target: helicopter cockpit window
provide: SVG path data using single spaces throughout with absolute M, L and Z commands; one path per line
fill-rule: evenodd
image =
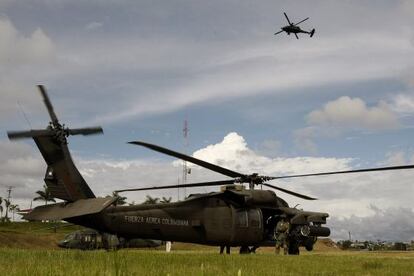
M 65 240 L 71 240 L 75 239 L 75 234 L 73 233 L 71 233 L 65 236 Z
M 237 222 L 237 226 L 240 227 L 248 227 L 248 215 L 247 211 L 238 211 L 236 216 Z

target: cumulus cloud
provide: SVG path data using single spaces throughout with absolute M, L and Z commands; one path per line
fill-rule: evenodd
M 35 191 L 41 189 L 43 181 L 43 178 L 46 166 L 39 156 L 39 154 L 34 151 L 32 147 L 25 144 L 8 142 L 0 140 L 0 164 L 1 162 L 0 171 L 0 196 L 4 198 L 6 195 L 6 191 L 8 187 L 13 187 L 13 192 L 12 196 L 17 199 L 19 204 L 24 204 L 20 206 L 28 207 L 30 200 L 33 196 Z
M 332 237 L 336 239 L 348 239 L 348 232 L 351 232 L 353 239 L 360 240 L 369 240 L 374 241 L 378 240 L 395 241 L 409 241 L 414 240 L 414 220 L 413 222 L 414 210 L 411 208 L 404 207 L 384 208 L 386 209 L 380 208 L 374 205 L 369 205 L 374 214 L 367 217 L 363 217 L 356 215 L 346 218 L 338 218 L 334 217 L 330 219 L 329 224 L 332 229 Z
M 1 122 L 6 123 L 17 114 L 16 102 L 20 102 L 24 106 L 30 106 L 34 114 L 41 102 L 35 93 L 28 93 L 28 91 L 34 91 L 35 84 L 39 84 L 45 79 L 44 74 L 50 71 L 48 65 L 53 64 L 56 59 L 56 46 L 49 36 L 40 28 L 36 28 L 33 32 L 27 35 L 19 31 L 9 19 L 0 16 L 0 79 L 1 95 L 0 108 Z
M 42 29 L 38 28 L 31 34 L 28 36 L 21 34 L 15 27 L 10 20 L 4 18 L 0 18 L 0 61 L 3 65 L 14 66 L 42 62 L 48 61 L 53 57 L 53 53 L 55 49 L 55 45 Z
M 333 101 L 326 103 L 322 109 L 316 110 L 309 113 L 306 117 L 307 123 L 311 125 L 318 125 L 331 127 L 350 128 L 359 128 L 375 130 L 390 129 L 396 128 L 400 125 L 397 117 L 388 107 L 384 102 L 380 102 L 377 106 L 368 107 L 362 99 L 358 98 L 351 98 L 347 96 L 343 96 Z
M 305 116 L 305 120 L 308 126 L 297 130 L 294 133 L 295 143 L 298 148 L 313 154 L 317 154 L 317 147 L 313 139 L 320 137 L 335 137 L 348 131 L 362 130 L 379 131 L 390 130 L 399 128 L 401 124 L 395 110 L 397 108 L 391 108 L 389 103 L 381 100 L 376 106 L 368 106 L 361 98 L 352 98 L 347 96 L 343 96 L 333 101 L 327 102 L 322 108 L 312 111 Z
M 223 140 L 216 144 L 209 145 L 204 148 L 194 152 L 193 156 L 203 160 L 245 173 L 276 174 L 276 175 L 301 173 L 308 172 L 313 172 L 327 170 L 341 170 L 349 168 L 349 163 L 353 160 L 349 159 L 323 158 L 307 157 L 284 158 L 280 157 L 272 158 L 260 155 L 248 147 L 247 143 L 242 136 L 234 132 L 225 136 Z
M 412 95 L 404 94 L 399 94 L 394 97 L 389 105 L 391 109 L 395 112 L 400 114 L 403 115 L 413 114 L 414 112 L 414 98 Z
M 270 157 L 277 156 L 280 151 L 281 147 L 281 143 L 279 140 L 275 139 L 267 139 L 260 143 L 257 150 L 258 152 L 259 153 L 265 156 Z

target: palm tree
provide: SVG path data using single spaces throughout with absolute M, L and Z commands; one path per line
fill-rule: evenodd
M 33 200 L 36 201 L 45 201 L 45 205 L 47 205 L 48 201 L 52 202 L 56 202 L 56 201 L 51 194 L 47 186 L 45 184 L 44 187 L 44 191 L 40 190 L 35 192 L 40 196 L 34 198 Z
M 3 203 L 3 199 L 4 198 L 0 197 L 0 221 L 1 221 L 3 214 L 2 216 L 3 212 L 3 208 L 2 203 Z
M 19 211 L 19 207 L 18 204 L 11 204 L 9 207 L 9 209 L 12 213 L 12 221 L 14 221 L 14 216 L 16 211 Z
M 146 199 L 143 203 L 144 204 L 157 204 L 159 202 L 159 198 L 154 198 L 148 195 L 147 194 Z
M 7 199 L 3 199 L 3 200 L 5 204 L 5 212 L 6 210 L 5 217 L 4 216 L 3 221 L 9 221 L 10 219 L 8 217 L 8 213 L 9 207 L 11 204 L 11 202 Z
M 167 197 L 162 197 L 162 200 L 161 198 L 160 203 L 170 203 L 172 201 L 172 197 L 166 198 Z
M 125 205 L 126 203 L 126 201 L 127 197 L 121 196 L 118 194 L 119 193 L 114 191 L 112 194 L 112 197 L 117 197 L 117 200 L 115 202 L 116 205 Z

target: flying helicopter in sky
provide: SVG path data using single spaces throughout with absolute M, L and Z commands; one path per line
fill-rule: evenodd
M 102 233 L 114 235 L 127 241 L 137 238 L 205 244 L 229 248 L 240 247 L 240 253 L 251 253 L 261 246 L 275 246 L 275 230 L 277 223 L 283 219 L 289 221 L 289 230 L 287 238 L 289 254 L 299 254 L 299 248 L 304 247 L 311 251 L 318 237 L 330 236 L 330 229 L 324 225 L 329 214 L 322 212 L 305 211 L 293 207 L 289 207 L 288 203 L 273 191 L 277 190 L 307 200 L 315 200 L 316 198 L 295 192 L 267 183 L 273 180 L 288 178 L 403 169 L 413 169 L 413 165 L 295 175 L 281 176 L 267 176 L 256 174 L 244 174 L 180 153 L 155 145 L 138 141 L 130 142 L 195 164 L 227 176 L 232 179 L 188 184 L 126 189 L 120 189 L 115 192 L 138 191 L 188 187 L 221 186 L 221 190 L 217 192 L 190 195 L 186 200 L 179 202 L 122 206 L 116 205 L 118 197 L 96 197 L 74 164 L 69 150 L 67 137 L 71 135 L 87 135 L 104 133 L 101 127 L 95 127 L 71 129 L 60 123 L 57 117 L 44 87 L 38 86 L 51 119 L 46 129 L 8 132 L 9 139 L 33 138 L 47 165 L 44 180 L 53 197 L 63 200 L 63 202 L 37 207 L 23 217 L 28 220 L 62 220 L 90 228 Z M 272 190 L 256 190 L 256 185 L 262 185 Z M 249 189 L 244 188 L 243 183 L 248 183 Z
M 302 20 L 297 23 L 292 23 L 289 19 L 286 13 L 284 11 L 284 14 L 289 24 L 290 25 L 285 26 L 280 29 L 282 30 L 277 32 L 273 35 L 276 35 L 285 31 L 289 36 L 292 32 L 296 37 L 298 40 L 299 38 L 297 34 L 300 33 L 305 33 L 310 35 L 312 38 L 315 32 L 315 28 L 310 31 L 306 31 L 301 29 L 298 25 L 303 22 L 309 19 L 309 17 L 306 18 Z

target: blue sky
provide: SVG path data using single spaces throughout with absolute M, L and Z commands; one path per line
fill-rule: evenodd
M 44 165 L 32 142 L 8 143 L 6 130 L 29 128 L 18 105 L 24 109 L 33 128 L 45 127 L 49 119 L 35 85 L 45 84 L 60 120 L 72 127 L 102 125 L 106 135 L 89 137 L 71 137 L 70 144 L 73 155 L 94 190 L 101 195 L 123 186 L 144 185 L 176 183 L 180 169 L 170 164 L 174 159 L 126 144 L 129 140 L 143 140 L 189 153 L 212 162 L 217 162 L 234 169 L 236 165 L 248 171 L 258 169 L 273 174 L 298 173 L 412 163 L 414 159 L 414 69 L 414 7 L 412 1 L 259 1 L 60 1 L 1 1 L 0 7 L 0 146 L 3 152 L 3 178 L 0 187 L 15 186 L 15 197 L 23 203 L 40 187 Z M 380 219 L 374 205 L 387 212 L 399 212 L 399 208 L 406 208 L 413 213 L 413 204 L 406 194 L 412 194 L 413 186 L 407 184 L 414 172 L 405 172 L 343 178 L 328 178 L 281 183 L 292 185 L 321 198 L 317 205 L 300 202 L 305 207 L 329 212 L 337 218 L 348 219 L 356 216 Z M 286 34 L 272 35 L 287 23 L 283 11 L 295 22 L 309 16 L 309 20 L 300 25 L 306 30 L 317 29 L 314 38 L 302 35 L 300 41 Z M 207 180 L 217 177 L 196 168 L 191 180 Z M 189 146 L 185 149 L 182 133 L 184 119 L 189 121 Z M 130 195 L 131 200 L 140 201 L 144 195 Z M 158 176 L 148 175 L 144 170 L 157 172 Z M 401 238 L 414 238 L 411 232 Z M 297 201 L 288 197 L 293 206 Z M 343 229 L 337 233 L 348 233 Z

